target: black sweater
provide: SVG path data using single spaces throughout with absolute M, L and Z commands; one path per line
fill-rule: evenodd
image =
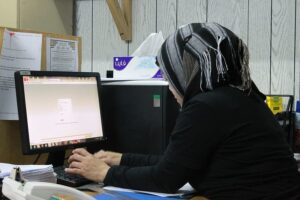
M 121 166 L 114 166 L 110 168 L 104 182 L 107 185 L 143 190 L 163 192 L 175 192 L 188 181 L 201 195 L 211 199 L 287 199 L 300 198 L 300 179 L 296 164 L 291 151 L 285 140 L 282 130 L 262 99 L 254 93 L 246 94 L 236 89 L 228 87 L 223 87 L 210 92 L 198 94 L 185 103 L 179 115 L 166 151 L 162 157 L 131 154 L 123 154 L 121 161 Z

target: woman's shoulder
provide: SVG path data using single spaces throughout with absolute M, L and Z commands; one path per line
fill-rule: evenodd
M 190 104 L 194 104 L 200 102 L 206 103 L 209 104 L 214 104 L 217 102 L 231 101 L 238 98 L 242 98 L 243 94 L 242 92 L 237 89 L 229 87 L 222 87 L 214 89 L 214 90 L 201 93 L 198 93 L 191 98 L 185 103 Z
M 225 112 L 231 112 L 232 110 L 236 110 L 236 109 L 244 106 L 249 100 L 249 98 L 241 91 L 235 88 L 227 87 L 221 87 L 214 90 L 203 93 L 199 93 L 195 95 L 187 101 L 184 104 L 182 110 L 197 110 L 206 108 L 206 110 L 210 110 L 211 111 L 220 113 Z M 199 108 L 200 109 L 195 109 L 195 108 Z

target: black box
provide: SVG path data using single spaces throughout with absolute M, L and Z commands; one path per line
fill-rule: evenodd
M 121 81 L 119 82 L 102 82 L 102 89 L 101 93 L 102 103 L 103 124 L 104 130 L 107 134 L 110 150 L 125 153 L 162 154 L 167 146 L 170 135 L 175 123 L 179 108 L 178 104 L 169 90 L 167 82 L 161 81 Z

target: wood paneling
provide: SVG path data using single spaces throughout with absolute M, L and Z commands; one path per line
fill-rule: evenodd
M 296 28 L 295 43 L 296 47 L 295 58 L 295 99 L 298 100 L 300 96 L 300 0 L 297 0 L 296 5 Z
M 108 69 L 112 69 L 112 57 L 115 55 L 131 54 L 151 32 L 162 30 L 165 37 L 180 26 L 187 23 L 196 22 L 215 21 L 229 28 L 244 40 L 248 44 L 250 52 L 250 62 L 251 74 L 253 79 L 264 93 L 277 93 L 294 94 L 299 98 L 300 71 L 299 62 L 299 35 L 299 26 L 295 27 L 296 22 L 295 5 L 297 6 L 297 24 L 299 24 L 299 0 L 193 0 L 158 0 L 154 1 L 140 0 L 133 0 L 133 38 L 132 42 L 128 44 L 120 39 L 109 11 L 103 0 L 93 0 L 93 35 L 91 39 L 93 45 L 92 54 L 93 52 L 94 71 L 104 72 Z
M 270 93 L 270 52 L 271 44 L 270 40 L 271 34 L 271 0 L 250 0 L 249 3 L 249 26 L 248 41 L 248 45 L 250 56 L 250 61 L 249 61 L 251 73 L 252 80 L 256 83 L 257 86 L 262 92 L 267 94 Z
M 295 0 L 272 0 L 272 32 L 271 39 L 272 43 L 271 60 L 271 94 L 294 94 L 294 66 L 295 34 Z
M 157 31 L 162 31 L 164 38 L 168 37 L 167 36 L 175 31 L 177 27 L 176 22 L 177 24 L 176 17 L 176 0 L 165 0 L 163 1 L 157 1 Z
M 127 53 L 128 46 L 127 42 L 120 39 L 119 33 L 114 22 L 111 14 L 105 0 L 93 0 L 93 35 L 92 39 L 93 43 L 93 67 L 92 71 L 100 72 L 101 77 L 106 77 L 106 70 L 113 70 L 113 56 L 127 56 L 128 52 Z M 132 12 L 135 13 L 134 9 Z
M 247 37 L 248 35 L 248 0 L 209 0 L 208 3 L 208 7 L 207 18 L 209 22 L 216 22 L 230 29 L 231 30 L 241 38 L 243 39 L 246 44 L 248 39 Z
M 207 0 L 178 0 L 177 13 L 177 27 L 179 27 L 183 25 L 188 23 L 199 22 L 206 22 L 207 15 L 206 10 L 207 12 Z
M 129 54 L 132 54 L 138 47 L 146 38 L 150 33 L 156 32 L 156 1 L 150 0 L 132 0 L 132 35 L 133 38 L 131 43 L 129 43 Z
M 75 0 L 75 5 L 74 9 L 76 13 L 74 20 L 75 25 L 77 26 L 74 26 L 74 33 L 76 36 L 80 36 L 82 39 L 82 60 L 81 71 L 85 71 L 89 72 L 92 71 L 92 46 L 93 48 L 92 39 L 92 30 L 93 32 L 92 26 L 93 18 L 92 14 L 93 8 L 93 4 L 92 0 L 77 0 L 76 2 Z

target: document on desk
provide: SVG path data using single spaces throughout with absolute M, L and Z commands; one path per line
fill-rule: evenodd
M 190 184 L 187 183 L 175 193 L 163 193 L 153 192 L 137 190 L 134 190 L 122 188 L 109 186 L 103 187 L 104 190 L 110 191 L 127 192 L 135 193 L 146 194 L 162 197 L 182 197 L 188 194 L 194 193 L 194 189 L 192 188 Z
M 14 72 L 18 70 L 40 70 L 41 66 L 41 58 L 42 38 L 42 34 L 30 33 L 18 32 L 10 31 L 6 29 L 4 31 L 2 48 L 0 55 L 0 103 L 0 120 L 18 120 L 18 115 L 16 99 L 14 79 Z
M 179 198 L 177 197 L 164 197 L 147 194 L 133 192 L 119 191 L 114 191 L 112 192 L 105 192 L 102 194 L 94 195 L 95 199 L 100 200 L 179 200 Z
M 118 187 L 109 186 L 101 187 L 104 185 L 102 184 L 91 183 L 77 188 L 77 189 L 85 191 L 86 190 L 90 191 L 94 191 L 98 193 L 100 193 L 95 196 L 96 199 L 103 200 L 135 200 L 140 199 L 147 200 L 145 199 L 153 200 L 157 200 L 164 199 L 164 200 L 185 199 L 194 196 L 195 192 L 193 188 L 188 183 L 181 188 L 179 189 L 177 193 L 161 193 L 145 191 L 135 190 L 122 188 Z
M 9 176 L 11 172 L 14 167 L 18 167 L 20 168 L 24 179 L 32 181 L 36 181 L 51 182 L 56 183 L 56 177 L 53 170 L 53 166 L 51 165 L 18 165 L 6 163 L 0 163 L 0 179 L 2 179 L 7 176 Z

